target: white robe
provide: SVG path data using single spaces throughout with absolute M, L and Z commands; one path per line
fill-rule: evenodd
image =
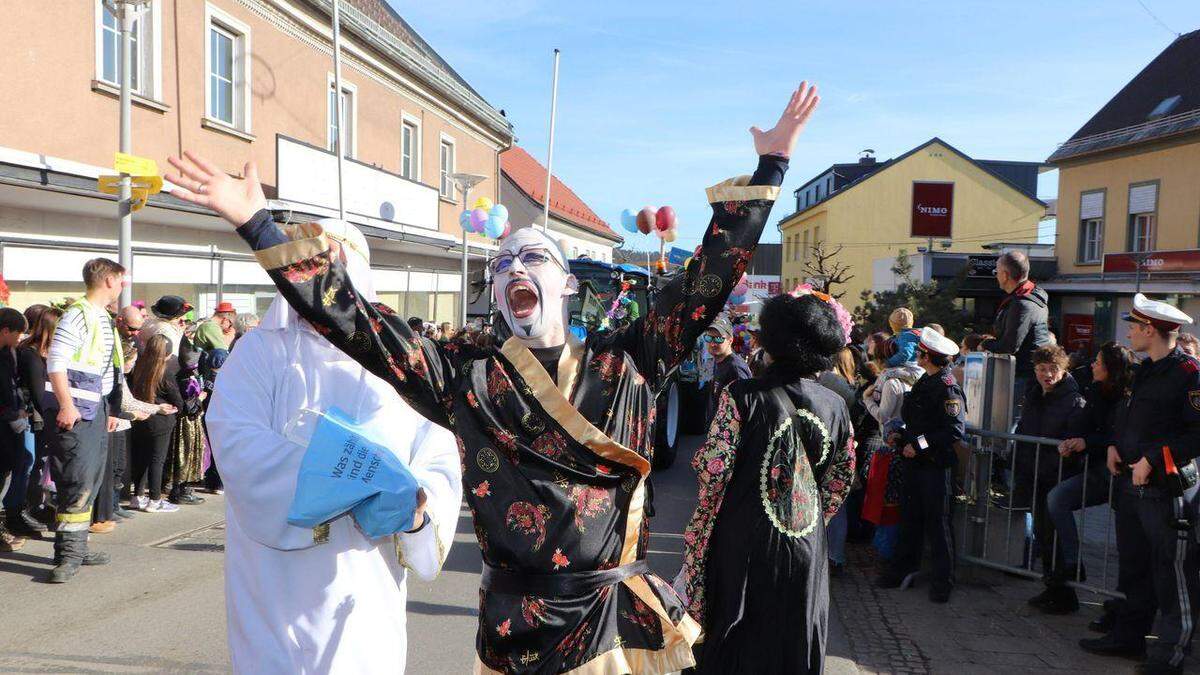
M 454 536 L 461 503 L 461 467 L 454 435 L 420 417 L 388 386 L 340 352 L 300 320 L 279 296 L 261 326 L 243 336 L 222 369 L 207 419 L 215 457 L 225 485 L 227 520 L 225 572 L 229 648 L 235 673 L 395 673 L 404 671 L 406 656 L 406 566 L 424 580 L 436 577 Z M 304 450 L 281 435 L 288 421 L 304 406 L 322 411 L 334 405 L 378 432 L 374 434 L 405 462 L 427 493 L 429 521 L 419 532 L 369 541 L 346 516 L 332 523 L 328 543 L 313 545 L 311 530 L 286 524 Z

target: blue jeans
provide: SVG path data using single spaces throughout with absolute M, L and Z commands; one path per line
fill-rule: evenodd
M 35 456 L 33 435 L 32 431 L 27 430 L 22 434 L 14 434 L 6 427 L 0 430 L 0 441 L 5 447 L 1 450 L 9 456 L 11 464 L 11 481 L 2 501 L 6 514 L 15 514 L 25 507 L 27 485 L 34 462 Z
M 831 519 L 826 528 L 829 560 L 835 563 L 844 564 L 846 560 L 845 553 L 845 545 L 847 536 L 849 519 L 847 507 L 844 503 L 835 516 Z
M 1109 483 L 1110 475 L 1102 462 L 1093 457 L 1087 473 L 1081 473 L 1064 480 L 1052 489 L 1047 498 L 1047 512 L 1058 535 L 1058 539 L 1063 555 L 1065 566 L 1073 570 L 1079 558 L 1079 536 L 1074 513 L 1085 506 L 1090 507 L 1107 503 L 1109 499 Z M 1086 479 L 1086 502 L 1084 502 L 1084 489 Z

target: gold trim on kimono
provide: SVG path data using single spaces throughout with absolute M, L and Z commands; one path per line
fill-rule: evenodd
M 547 371 L 517 337 L 510 337 L 501 348 L 502 355 L 511 363 L 533 392 L 533 397 L 539 401 L 547 413 L 575 440 L 602 458 L 634 468 L 644 477 L 650 473 L 650 462 L 630 449 L 618 443 L 589 422 L 575 407 L 556 383 L 551 380 Z M 560 381 L 571 386 L 577 374 L 564 379 L 562 369 L 567 366 L 575 374 L 578 370 L 580 357 L 576 355 L 577 347 L 569 341 L 564 351 L 565 360 L 560 356 Z M 580 354 L 583 347 L 578 347 Z
M 752 176 L 744 175 L 728 179 L 706 189 L 707 198 L 710 204 L 714 203 L 734 201 L 763 200 L 775 201 L 780 193 L 780 186 L 757 185 L 753 186 L 748 184 Z
M 313 258 L 329 250 L 329 241 L 323 228 L 316 223 L 300 223 L 291 225 L 280 226 L 280 230 L 290 241 L 255 252 L 256 259 L 263 268 L 268 270 L 277 269 Z

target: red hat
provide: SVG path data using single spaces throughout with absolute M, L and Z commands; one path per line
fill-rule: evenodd
M 218 304 L 213 314 L 232 313 L 236 314 L 237 310 L 230 302 L 226 301 Z

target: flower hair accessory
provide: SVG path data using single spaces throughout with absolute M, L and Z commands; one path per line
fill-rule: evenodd
M 850 343 L 850 336 L 853 324 L 850 314 L 838 300 L 830 295 L 814 289 L 811 284 L 806 283 L 802 284 L 798 284 L 789 294 L 797 298 L 807 295 L 814 295 L 831 306 L 842 329 L 844 338 L 846 344 Z

